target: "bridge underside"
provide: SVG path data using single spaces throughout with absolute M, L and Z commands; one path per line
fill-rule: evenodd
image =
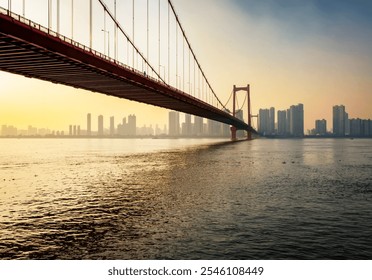
M 239 129 L 255 132 L 250 126 L 229 114 L 185 93 L 156 80 L 128 67 L 118 64 L 114 61 L 106 59 L 102 55 L 87 48 L 83 48 L 63 37 L 49 34 L 31 26 L 14 19 L 4 14 L 0 14 L 0 70 L 48 81 L 126 99 L 187 113 L 229 124 Z

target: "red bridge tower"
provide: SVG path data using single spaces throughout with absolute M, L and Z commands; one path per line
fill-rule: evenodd
M 249 84 L 245 87 L 236 87 L 236 85 L 234 85 L 233 92 L 233 116 L 236 117 L 236 100 L 237 102 L 236 96 L 237 92 L 241 91 L 245 91 L 247 93 L 248 119 L 248 125 L 251 126 L 251 109 L 250 90 L 250 86 Z M 236 131 L 237 131 L 236 127 L 232 126 L 231 127 L 231 139 L 232 141 L 236 141 L 237 140 L 237 136 Z M 252 140 L 252 133 L 249 131 L 247 131 L 247 140 Z

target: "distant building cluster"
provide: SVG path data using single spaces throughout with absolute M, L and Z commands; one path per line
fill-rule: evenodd
M 326 120 L 316 120 L 315 124 L 315 128 L 309 133 L 312 135 L 322 136 L 345 137 L 372 137 L 372 120 L 366 119 L 354 118 L 350 119 L 348 114 L 344 105 L 337 105 L 333 107 L 333 116 L 332 120 L 333 126 L 333 131 L 327 131 L 327 124 Z
M 315 123 L 315 131 L 312 133 L 310 134 L 316 135 L 323 136 L 327 135 L 327 121 L 324 119 L 320 120 L 316 120 Z
M 64 135 L 64 131 L 58 131 L 52 130 L 45 128 L 37 128 L 30 125 L 27 129 L 18 129 L 17 127 L 10 125 L 2 125 L 1 128 L 1 136 L 9 137 L 10 136 L 30 137 L 39 136 L 62 136 Z
M 304 137 L 304 108 L 303 104 L 299 104 L 291 106 L 288 110 L 279 110 L 277 113 L 277 122 L 276 117 L 275 108 L 265 109 L 260 109 L 258 116 L 258 134 L 265 136 L 272 136 L 295 137 Z
M 1 136 L 7 137 L 18 136 L 32 137 L 41 136 L 87 137 L 130 137 L 153 136 L 188 137 L 231 137 L 230 125 L 225 124 L 215 121 L 207 119 L 205 123 L 203 118 L 197 116 L 193 116 L 189 114 L 182 114 L 178 112 L 171 111 L 168 116 L 169 130 L 166 125 L 161 129 L 157 124 L 154 128 L 152 125 L 148 126 L 137 127 L 137 119 L 135 115 L 130 115 L 122 119 L 117 124 L 114 117 L 110 117 L 107 122 L 102 114 L 93 119 L 92 114 L 88 113 L 86 117 L 86 127 L 75 124 L 70 124 L 66 132 L 62 131 L 52 131 L 48 129 L 39 129 L 29 126 L 27 130 L 19 130 L 13 126 L 2 125 Z M 243 120 L 243 110 L 238 110 L 236 114 L 237 118 Z M 237 137 L 245 137 L 245 131 L 238 131 Z M 180 116 L 184 117 L 182 124 Z M 96 130 L 91 129 L 95 126 Z
M 28 137 L 47 136 L 56 137 L 60 136 L 65 137 L 128 137 L 157 136 L 184 137 L 231 137 L 230 125 L 211 120 L 205 120 L 201 117 L 184 114 L 184 122 L 181 123 L 181 113 L 173 111 L 169 112 L 168 127 L 150 126 L 137 127 L 137 119 L 134 114 L 124 118 L 116 125 L 114 117 L 110 117 L 105 127 L 104 115 L 99 115 L 96 120 L 97 130 L 93 131 L 92 127 L 93 119 L 90 113 L 87 114 L 86 123 L 86 129 L 82 129 L 80 125 L 69 125 L 67 132 L 34 127 L 29 125 L 27 129 L 19 129 L 11 125 L 2 125 L 0 136 L 7 137 Z M 284 137 L 304 137 L 304 104 L 291 105 L 287 110 L 280 110 L 276 112 L 274 107 L 267 109 L 260 109 L 258 116 L 258 133 L 263 136 Z M 354 118 L 350 119 L 344 105 L 338 105 L 333 107 L 333 130 L 329 130 L 325 119 L 315 120 L 315 128 L 307 132 L 310 136 L 332 137 L 372 137 L 372 120 Z M 236 114 L 237 118 L 243 120 L 243 110 L 238 110 Z M 246 136 L 244 131 L 238 131 L 237 136 L 241 138 Z
M 47 136 L 54 137 L 52 136 L 77 137 L 90 137 L 88 136 L 97 137 L 116 137 L 114 136 L 123 137 L 150 136 L 157 135 L 165 135 L 167 131 L 166 125 L 162 130 L 157 124 L 154 129 L 151 125 L 149 126 L 137 127 L 136 115 L 129 115 L 128 118 L 123 118 L 120 123 L 116 126 L 114 117 L 110 117 L 108 127 L 105 126 L 104 117 L 102 114 L 97 117 L 97 131 L 92 131 L 92 115 L 87 113 L 86 129 L 82 129 L 80 125 L 76 125 L 72 124 L 68 126 L 67 132 L 63 131 L 56 131 L 48 129 L 39 129 L 32 126 L 31 125 L 25 130 L 18 129 L 11 125 L 2 125 L 1 127 L 0 136 L 7 137 L 41 137 Z
M 180 118 L 180 113 L 172 111 L 169 114 L 169 136 L 174 137 L 230 137 L 231 135 L 230 129 L 230 125 L 224 124 L 213 120 L 209 120 L 209 118 L 205 124 L 203 118 L 197 116 L 193 116 L 189 114 L 185 114 L 185 121 L 181 123 Z M 236 112 L 236 118 L 243 120 L 243 112 L 244 111 L 240 110 Z M 238 131 L 238 137 L 244 137 L 244 131 Z M 193 122 L 191 121 L 193 117 Z
M 292 105 L 288 110 L 279 110 L 276 115 L 275 108 L 265 109 L 260 109 L 258 116 L 258 131 L 260 135 L 265 136 L 292 137 L 304 137 L 304 104 Z M 355 118 L 350 119 L 344 105 L 337 105 L 333 107 L 333 130 L 328 130 L 327 123 L 325 119 L 316 120 L 314 129 L 308 131 L 308 135 L 315 136 L 340 137 L 372 137 L 372 120 L 370 120 Z
M 164 129 L 160 129 L 158 125 L 154 128 L 150 124 L 150 126 L 137 127 L 137 119 L 135 115 L 129 115 L 127 118 L 125 117 L 121 120 L 119 124 L 115 125 L 115 119 L 113 116 L 109 118 L 109 125 L 107 129 L 105 126 L 104 119 L 104 115 L 99 115 L 97 121 L 97 131 L 92 131 L 92 117 L 90 113 L 87 114 L 87 131 L 82 130 L 80 135 L 104 137 L 110 136 L 111 137 L 116 137 L 114 136 L 123 137 L 150 136 L 166 134 L 167 130 L 165 126 Z

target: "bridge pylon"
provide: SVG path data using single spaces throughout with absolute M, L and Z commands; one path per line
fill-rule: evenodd
M 240 91 L 245 91 L 247 95 L 247 107 L 248 117 L 248 124 L 251 128 L 251 109 L 250 90 L 250 86 L 249 84 L 245 87 L 236 87 L 236 85 L 234 85 L 233 90 L 233 117 L 236 117 L 236 100 L 237 102 L 236 94 Z M 237 128 L 233 126 L 231 126 L 231 139 L 232 141 L 236 141 L 237 139 Z M 252 135 L 251 131 L 247 131 L 247 140 L 252 140 Z

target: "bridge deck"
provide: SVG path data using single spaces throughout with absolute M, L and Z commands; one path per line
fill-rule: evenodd
M 239 129 L 255 131 L 242 121 L 219 109 L 172 87 L 151 78 L 142 73 L 118 63 L 69 39 L 59 35 L 29 21 L 25 23 L 13 17 L 0 13 L 0 70 L 61 84 L 118 97 L 195 115 L 235 126 Z

